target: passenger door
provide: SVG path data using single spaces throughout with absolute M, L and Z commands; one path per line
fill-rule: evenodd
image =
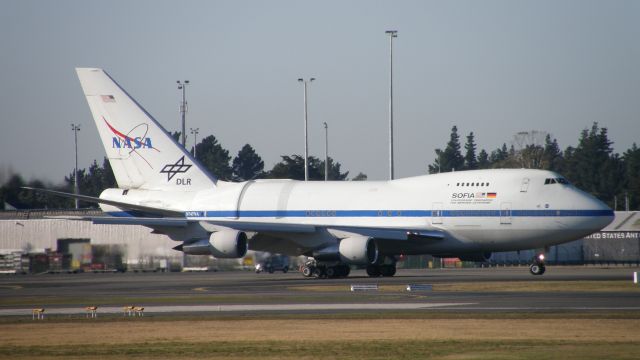
M 431 214 L 432 224 L 441 224 L 443 223 L 442 219 L 443 203 L 439 202 L 435 202 L 437 203 L 433 203 Z
M 522 180 L 520 192 L 527 192 L 530 180 L 529 178 L 523 178 Z
M 500 218 L 500 224 L 511 224 L 512 220 L 512 216 L 511 203 L 509 202 L 503 202 L 505 203 L 501 203 Z

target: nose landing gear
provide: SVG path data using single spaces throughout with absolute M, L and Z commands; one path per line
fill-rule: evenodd
M 532 263 L 530 266 L 530 271 L 532 275 L 540 275 L 544 274 L 545 270 L 546 270 L 544 261 L 545 257 L 543 253 L 537 255 L 533 258 Z

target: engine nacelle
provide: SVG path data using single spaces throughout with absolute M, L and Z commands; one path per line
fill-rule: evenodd
M 212 233 L 208 239 L 203 239 L 192 242 L 186 244 L 182 244 L 174 248 L 175 250 L 182 251 L 186 254 L 193 255 L 212 255 L 218 258 L 239 258 L 245 256 L 248 248 L 247 236 L 244 232 L 233 230 L 224 230 Z
M 374 264 L 378 259 L 378 248 L 375 240 L 369 237 L 358 236 L 342 239 L 338 248 L 339 256 L 341 261 L 348 264 L 363 265 Z
M 246 255 L 248 248 L 247 235 L 243 232 L 235 230 L 223 230 L 211 234 L 209 240 L 209 250 L 212 255 L 217 258 L 238 258 L 243 257 Z

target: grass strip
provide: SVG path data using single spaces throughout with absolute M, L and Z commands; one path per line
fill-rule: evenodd
M 302 341 L 248 341 L 173 342 L 148 342 L 137 344 L 88 344 L 81 346 L 0 346 L 0 354 L 10 354 L 12 359 L 52 358 L 59 359 L 119 359 L 124 357 L 175 359 L 247 359 L 251 358 L 270 359 L 405 359 L 428 358 L 477 359 L 600 359 L 604 358 L 627 359 L 636 359 L 640 349 L 640 343 L 627 343 L 564 341 L 513 341 L 507 340 L 485 341 L 432 341 L 416 340 Z

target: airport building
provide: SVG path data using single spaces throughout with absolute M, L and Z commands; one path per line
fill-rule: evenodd
M 177 271 L 185 267 L 202 269 L 251 268 L 257 259 L 265 256 L 252 254 L 243 259 L 214 259 L 204 256 L 190 256 L 184 257 L 182 253 L 173 249 L 178 243 L 161 234 L 153 234 L 148 227 L 129 225 L 96 225 L 88 221 L 58 219 L 54 217 L 87 216 L 101 216 L 100 210 L 17 210 L 0 212 L 0 272 L 92 271 L 158 271 Z M 552 247 L 547 254 L 547 263 L 566 265 L 591 264 L 640 264 L 640 212 L 616 212 L 614 221 L 606 228 L 583 239 Z M 533 249 L 527 251 L 494 253 L 490 263 L 497 265 L 528 264 L 535 254 Z M 399 266 L 414 267 L 461 266 L 459 262 L 446 259 L 442 261 L 426 256 L 414 256 L 403 258 Z

